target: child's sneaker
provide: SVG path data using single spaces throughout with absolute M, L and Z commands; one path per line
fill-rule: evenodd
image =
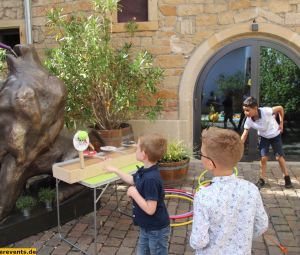
M 260 178 L 259 179 L 256 184 L 256 186 L 259 188 L 257 189 L 261 189 L 264 185 L 265 187 L 265 183 L 264 179 Z
M 291 182 L 290 176 L 284 176 L 285 183 L 284 187 L 285 185 L 285 188 L 292 188 L 293 186 Z

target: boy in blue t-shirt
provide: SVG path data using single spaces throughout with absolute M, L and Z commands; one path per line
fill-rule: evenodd
M 270 145 L 271 145 L 275 156 L 279 163 L 282 172 L 284 176 L 285 184 L 285 188 L 291 188 L 293 187 L 291 182 L 286 163 L 282 146 L 281 134 L 283 130 L 284 111 L 282 106 L 268 107 L 258 107 L 257 100 L 253 97 L 249 96 L 243 103 L 243 108 L 246 118 L 247 116 L 244 126 L 244 131 L 241 137 L 241 141 L 245 142 L 249 132 L 249 128 L 253 128 L 258 131 L 259 139 L 259 147 L 261 159 L 260 165 L 261 169 L 260 177 L 256 185 L 260 188 L 265 185 L 266 170 L 268 158 L 268 154 Z M 278 124 L 275 118 L 274 114 L 278 114 L 279 116 L 280 123 Z
M 134 224 L 140 226 L 140 232 L 137 253 L 139 255 L 153 254 L 168 255 L 168 243 L 170 232 L 170 222 L 168 213 L 164 201 L 164 190 L 158 167 L 158 162 L 166 152 L 167 142 L 164 138 L 157 134 L 147 134 L 139 137 L 137 145 L 136 155 L 136 159 L 144 163 L 144 167 L 139 168 L 137 172 L 133 175 L 130 175 L 121 171 L 117 168 L 110 166 L 106 167 L 106 171 L 115 173 L 125 182 L 131 185 L 127 191 L 127 195 L 133 199 L 133 218 Z

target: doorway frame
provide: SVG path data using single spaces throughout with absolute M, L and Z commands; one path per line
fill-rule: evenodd
M 231 43 L 245 38 L 249 39 L 258 37 L 272 40 L 272 41 L 281 43 L 285 45 L 298 56 L 300 56 L 300 35 L 297 33 L 283 26 L 270 23 L 259 23 L 259 31 L 251 31 L 251 23 L 245 23 L 229 26 L 231 27 L 216 33 L 201 43 L 193 52 L 186 65 L 179 84 L 179 114 L 177 122 L 179 127 L 178 130 L 178 137 L 181 137 L 191 149 L 193 147 L 194 119 L 193 111 L 194 99 L 194 90 L 200 72 L 211 57 L 216 54 L 217 51 L 223 47 Z
M 194 92 L 194 124 L 193 148 L 200 148 L 201 122 L 196 120 L 202 117 L 202 92 L 204 88 L 205 82 L 209 73 L 215 64 L 221 59 L 229 53 L 235 50 L 240 48 L 251 47 L 251 76 L 252 84 L 250 90 L 250 95 L 258 99 L 260 90 L 259 79 L 260 72 L 259 68 L 260 58 L 260 47 L 268 47 L 276 50 L 282 53 L 288 57 L 300 68 L 300 58 L 297 57 L 295 53 L 291 51 L 288 47 L 278 42 L 273 42 L 272 40 L 263 38 L 252 38 L 248 39 L 246 38 L 234 42 L 227 45 L 222 48 L 213 56 L 208 61 L 199 74 L 195 87 Z M 249 136 L 249 147 L 248 154 L 244 156 L 243 160 L 248 161 L 257 160 L 257 135 L 255 131 L 251 129 Z

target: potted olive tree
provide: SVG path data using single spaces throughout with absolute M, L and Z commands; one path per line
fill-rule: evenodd
M 144 117 L 154 120 L 162 109 L 162 100 L 158 96 L 158 85 L 163 73 L 161 69 L 153 65 L 153 58 L 151 54 L 144 50 L 137 51 L 132 49 L 133 45 L 129 40 L 136 27 L 132 22 L 126 26 L 129 30 L 128 41 L 119 47 L 115 46 L 117 40 L 113 40 L 111 16 L 118 8 L 118 0 L 92 0 L 94 10 L 89 16 L 81 14 L 74 14 L 69 16 L 63 15 L 61 10 L 53 9 L 48 14 L 48 25 L 56 39 L 57 47 L 47 51 L 46 65 L 51 72 L 63 80 L 67 87 L 68 93 L 66 112 L 66 126 L 71 127 L 91 125 L 99 131 L 101 136 L 105 139 L 104 130 L 115 130 L 118 134 L 125 123 L 134 116 Z
M 21 196 L 17 199 L 16 204 L 16 208 L 23 212 L 23 216 L 28 217 L 30 216 L 31 209 L 36 205 L 36 200 L 31 196 Z
M 190 156 L 191 154 L 188 149 L 185 145 L 183 141 L 177 140 L 173 140 L 175 141 L 170 141 L 167 146 L 167 150 L 165 154 L 159 163 L 159 166 L 160 174 L 163 180 L 167 183 L 182 181 L 186 176 L 189 168 Z
M 38 197 L 40 202 L 44 203 L 46 209 L 50 210 L 51 208 L 52 210 L 52 203 L 55 197 L 56 191 L 54 189 L 48 188 L 41 188 L 38 193 Z

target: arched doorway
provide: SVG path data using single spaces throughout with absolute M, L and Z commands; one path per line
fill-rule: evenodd
M 252 38 L 237 41 L 222 48 L 214 55 L 210 59 L 206 64 L 199 75 L 195 86 L 194 95 L 194 137 L 194 147 L 199 147 L 201 130 L 206 127 L 212 125 L 221 127 L 234 129 L 238 132 L 242 132 L 243 120 L 242 103 L 245 97 L 251 95 L 259 99 L 261 105 L 269 106 L 284 105 L 286 113 L 285 124 L 285 131 L 283 135 L 284 148 L 288 159 L 293 160 L 298 160 L 300 149 L 300 94 L 295 92 L 300 90 L 300 60 L 296 53 L 281 43 L 262 38 Z M 257 159 L 257 141 L 256 132 L 251 132 L 246 145 L 245 154 L 245 158 L 250 160 Z M 218 113 L 218 116 L 211 114 Z

